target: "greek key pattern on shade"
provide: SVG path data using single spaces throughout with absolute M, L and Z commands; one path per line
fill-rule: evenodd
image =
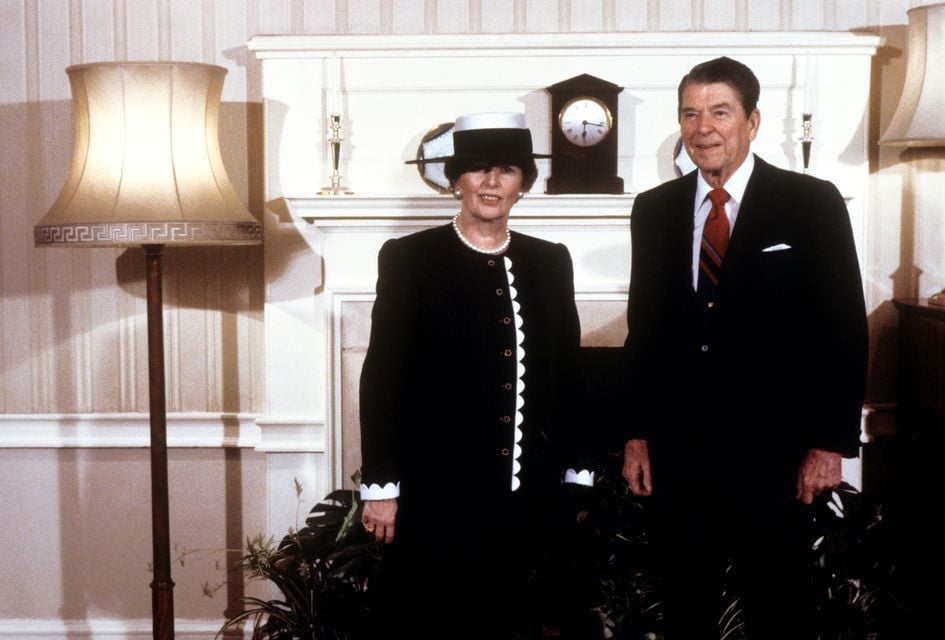
M 121 245 L 160 244 L 230 244 L 259 243 L 262 239 L 262 225 L 258 223 L 236 222 L 135 222 L 131 223 L 101 223 L 50 225 L 37 225 L 34 229 L 34 240 L 36 244 L 73 244 L 110 246 Z

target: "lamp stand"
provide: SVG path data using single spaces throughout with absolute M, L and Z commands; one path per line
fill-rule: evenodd
M 174 636 L 173 593 L 174 584 L 171 579 L 166 427 L 165 378 L 163 331 L 162 270 L 163 245 L 143 245 L 146 261 L 148 342 L 151 474 L 151 488 L 153 567 L 152 597 L 153 631 L 153 640 L 172 640 Z

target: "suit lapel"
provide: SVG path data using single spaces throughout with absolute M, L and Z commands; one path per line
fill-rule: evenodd
M 671 228 L 678 231 L 678 236 L 673 240 L 674 254 L 673 264 L 677 266 L 673 271 L 679 273 L 679 278 L 687 284 L 686 289 L 691 292 L 695 292 L 692 285 L 693 271 L 693 247 L 694 217 L 693 213 L 697 182 L 697 172 L 693 171 L 680 179 L 680 188 L 672 191 L 672 199 L 665 210 L 680 218 L 671 220 Z
M 723 265 L 720 277 L 720 284 L 725 278 L 726 272 L 737 270 L 742 258 L 746 253 L 752 251 L 751 247 L 756 246 L 759 226 L 770 207 L 769 197 L 771 184 L 769 174 L 770 166 L 757 156 L 754 157 L 755 166 L 747 185 L 734 227 Z

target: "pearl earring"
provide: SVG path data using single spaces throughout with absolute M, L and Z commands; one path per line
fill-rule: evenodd
M 462 191 L 459 189 L 457 189 L 453 191 L 453 195 L 455 199 L 461 199 L 462 197 Z
M 520 191 L 519 193 L 518 191 L 518 199 L 522 199 L 525 195 L 525 193 L 524 191 Z

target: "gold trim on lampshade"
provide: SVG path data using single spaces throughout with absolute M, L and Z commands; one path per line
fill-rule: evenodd
M 905 82 L 899 104 L 888 129 L 879 142 L 884 145 L 914 147 L 932 147 L 945 146 L 945 53 L 945 2 L 912 8 L 908 12 L 908 57 Z
M 262 241 L 262 227 L 238 198 L 228 178 L 220 152 L 218 132 L 220 100 L 226 69 L 215 65 L 187 62 L 112 62 L 77 65 L 67 68 L 73 97 L 74 149 L 70 174 L 54 204 L 33 231 L 36 245 L 89 246 L 122 246 L 146 244 L 192 245 L 255 244 Z

